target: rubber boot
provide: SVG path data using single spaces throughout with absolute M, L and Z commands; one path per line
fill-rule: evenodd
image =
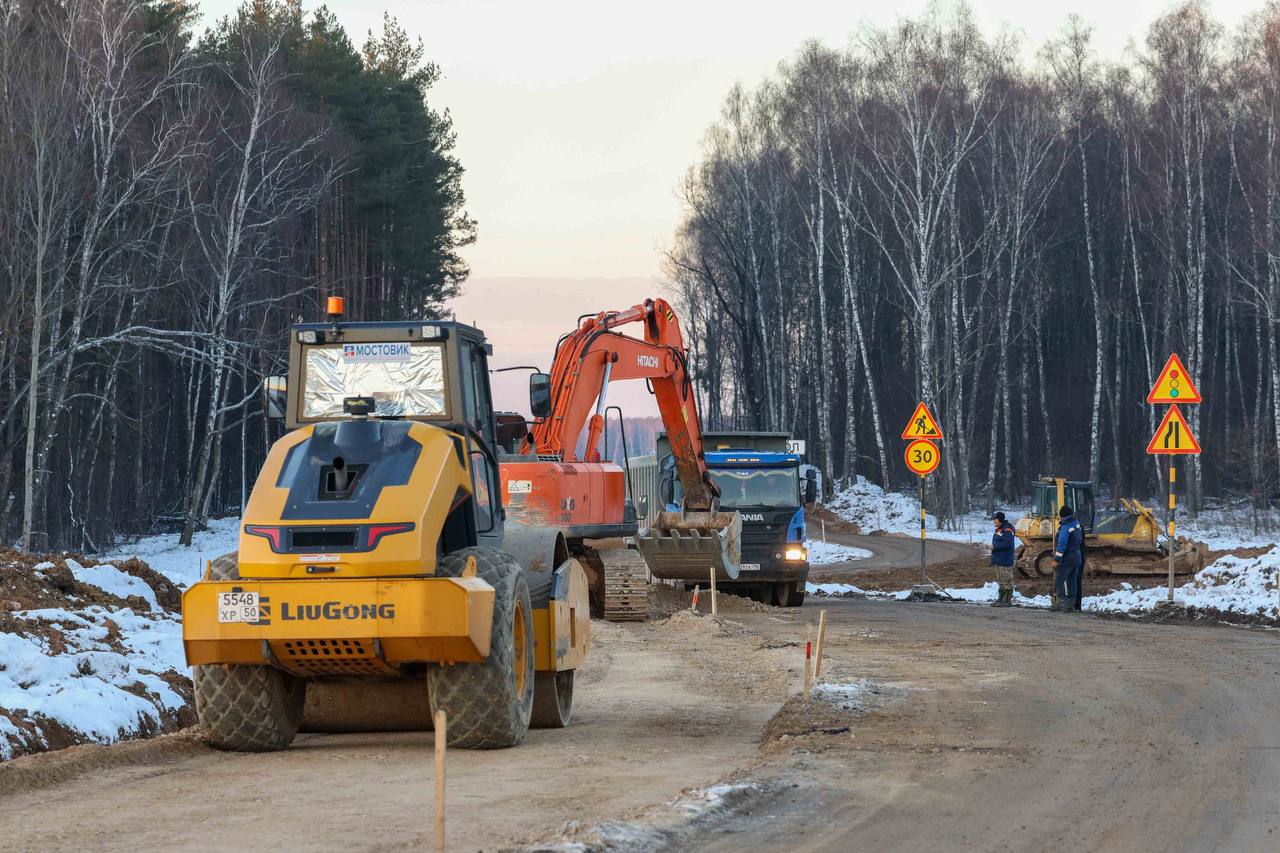
M 1000 589 L 998 592 L 998 598 L 992 604 L 993 607 L 1008 607 L 1012 606 L 1012 590 Z

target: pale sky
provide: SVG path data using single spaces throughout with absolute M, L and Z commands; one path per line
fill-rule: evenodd
M 656 277 L 682 210 L 675 191 L 686 170 L 697 161 L 702 138 L 730 87 L 739 80 L 753 88 L 810 37 L 843 46 L 864 22 L 882 24 L 923 11 L 927 0 L 892 2 L 865 0 L 652 0 L 627 4 L 597 0 L 330 0 L 329 5 L 359 47 L 369 29 L 380 30 L 384 9 L 424 43 L 427 57 L 441 66 L 443 78 L 428 96 L 432 106 L 453 114 L 468 210 L 479 223 L 478 242 L 465 253 L 473 275 L 455 306 L 459 319 L 475 320 L 494 340 L 497 364 L 546 363 L 556 338 L 582 313 L 624 307 L 660 292 Z M 988 34 L 1006 26 L 1022 34 L 1033 48 L 1056 35 L 1072 11 L 1095 26 L 1095 47 L 1106 57 L 1119 59 L 1132 41 L 1141 42 L 1149 22 L 1173 5 L 1165 0 L 1075 0 L 1051 3 L 1022 0 L 973 0 L 974 13 Z M 1232 29 L 1263 1 L 1218 0 L 1210 5 L 1217 19 Z M 200 4 L 209 21 L 237 7 L 234 0 L 209 0 Z

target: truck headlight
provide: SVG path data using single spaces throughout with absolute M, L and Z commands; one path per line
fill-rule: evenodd
M 801 546 L 796 545 L 787 547 L 784 552 L 784 560 L 789 561 L 803 561 L 807 560 L 807 552 L 805 548 Z

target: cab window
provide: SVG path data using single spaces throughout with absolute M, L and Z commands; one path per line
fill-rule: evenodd
M 479 450 L 473 450 L 470 455 L 473 484 L 473 491 L 477 532 L 481 534 L 491 531 L 494 527 L 494 521 L 496 513 L 496 496 L 497 481 L 496 472 L 487 455 Z
M 494 444 L 492 403 L 490 397 L 486 355 L 483 345 L 469 342 L 462 345 L 464 362 L 462 366 L 464 418 L 485 440 L 491 448 Z

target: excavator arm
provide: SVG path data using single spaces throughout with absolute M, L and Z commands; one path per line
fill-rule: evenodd
M 564 461 L 598 461 L 607 393 L 610 382 L 645 379 L 651 384 L 667 432 L 687 509 L 708 512 L 717 493 L 705 466 L 699 415 L 686 362 L 684 345 L 676 313 L 664 299 L 650 300 L 623 311 L 604 312 L 582 319 L 577 328 L 559 342 L 551 373 L 552 402 L 550 415 L 535 422 L 524 449 L 559 456 Z M 635 323 L 643 327 L 643 339 L 618 331 Z M 576 450 L 584 427 L 588 430 L 581 457 Z
M 737 579 L 740 567 L 741 514 L 718 511 L 718 492 L 706 469 L 700 421 L 686 361 L 686 352 L 676 313 L 665 300 L 651 299 L 625 310 L 585 316 L 557 345 L 550 378 L 551 400 L 550 413 L 535 423 L 521 450 L 556 456 L 563 462 L 599 461 L 599 443 L 605 427 L 604 414 L 609 383 L 616 381 L 646 379 L 653 390 L 667 433 L 683 495 L 683 508 L 678 512 L 660 512 L 654 524 L 636 537 L 636 546 L 652 575 L 663 579 L 701 581 L 710 569 L 723 578 Z M 643 337 L 625 333 L 636 323 L 641 326 Z M 581 457 L 576 449 L 585 427 L 586 433 Z

